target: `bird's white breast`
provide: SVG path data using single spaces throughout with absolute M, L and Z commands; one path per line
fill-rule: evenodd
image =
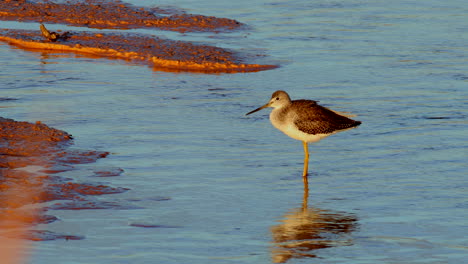
M 270 120 L 273 126 L 287 135 L 292 138 L 297 140 L 309 142 L 316 142 L 330 135 L 331 134 L 308 134 L 304 132 L 300 131 L 294 123 L 297 117 L 293 111 L 285 111 L 281 108 L 273 109 L 273 110 L 270 114 Z

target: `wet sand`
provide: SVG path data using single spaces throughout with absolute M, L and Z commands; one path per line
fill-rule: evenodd
M 56 2 L 45 1 L 7 0 L 0 2 L 0 20 L 7 20 L 33 22 L 65 24 L 75 26 L 83 26 L 92 28 L 111 29 L 152 28 L 182 32 L 197 31 L 214 31 L 233 30 L 244 25 L 237 21 L 232 19 L 192 14 L 186 14 L 180 10 L 170 9 L 140 7 L 119 1 L 101 1 L 97 0 Z
M 103 57 L 122 59 L 138 63 L 143 63 L 151 66 L 158 70 L 175 71 L 190 71 L 211 73 L 222 72 L 247 72 L 265 70 L 275 68 L 275 65 L 248 64 L 243 61 L 248 59 L 243 55 L 238 53 L 217 47 L 205 45 L 198 45 L 187 42 L 151 37 L 146 35 L 129 33 L 125 34 L 107 33 L 69 32 L 68 37 L 64 40 L 60 40 L 56 42 L 52 42 L 45 40 L 40 31 L 0 29 L 0 40 L 22 48 L 31 49 L 90 54 Z
M 20 238 L 37 241 L 60 239 L 83 239 L 81 235 L 75 235 L 54 233 L 46 230 L 33 230 L 35 225 L 51 223 L 59 219 L 45 213 L 53 209 L 68 210 L 112 208 L 122 208 L 119 204 L 94 200 L 92 196 L 125 192 L 128 189 L 120 187 L 113 187 L 98 183 L 90 182 L 74 182 L 70 179 L 60 176 L 60 172 L 79 170 L 75 165 L 87 163 L 92 163 L 101 158 L 105 158 L 109 153 L 105 152 L 81 150 L 71 148 L 72 142 L 72 136 L 66 132 L 52 128 L 39 122 L 35 123 L 20 122 L 0 117 L 0 226 L 2 230 L 0 234 L 0 245 L 5 238 Z M 123 172 L 120 168 L 110 168 L 96 171 L 93 176 L 99 177 L 103 175 L 116 176 Z M 48 202 L 46 207 L 43 203 Z
M 38 31 L 0 29 L 0 40 L 25 49 L 35 49 L 90 54 L 97 56 L 120 59 L 149 65 L 156 70 L 171 71 L 191 71 L 205 73 L 229 73 L 258 71 L 276 68 L 276 65 L 265 65 L 252 63 L 252 57 L 259 57 L 260 55 L 251 56 L 213 46 L 192 44 L 194 43 L 159 38 L 140 34 L 71 32 L 66 38 L 56 40 L 47 39 Z M 230 31 L 246 26 L 241 23 L 232 19 L 189 14 L 174 8 L 170 9 L 139 7 L 119 1 L 88 0 L 84 1 L 60 1 L 56 2 L 44 1 L 7 0 L 0 2 L 0 20 L 8 20 L 47 23 L 53 23 L 104 29 L 152 28 L 182 32 L 219 32 Z

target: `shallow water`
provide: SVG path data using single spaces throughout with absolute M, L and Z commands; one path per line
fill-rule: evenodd
M 262 51 L 281 68 L 255 73 L 213 75 L 155 72 L 145 66 L 133 65 L 123 61 L 24 51 L 0 42 L 0 98 L 18 99 L 0 101 L 1 116 L 17 120 L 44 123 L 74 135 L 74 147 L 112 152 L 110 156 L 93 164 L 80 165 L 63 175 L 79 181 L 93 181 L 131 189 L 125 193 L 100 196 L 100 200 L 112 202 L 122 206 L 114 209 L 88 210 L 49 210 L 61 220 L 37 228 L 65 234 L 84 236 L 83 240 L 70 241 L 58 240 L 32 243 L 29 263 L 269 263 L 461 263 L 468 255 L 466 232 L 468 213 L 467 182 L 468 83 L 467 8 L 463 1 L 438 2 L 374 1 L 235 1 L 183 1 L 176 4 L 188 12 L 235 19 L 250 25 L 251 29 L 229 33 L 175 33 L 146 30 L 142 31 L 188 41 L 192 40 L 250 52 Z M 359 128 L 334 135 L 311 146 L 309 193 L 305 195 L 301 177 L 303 156 L 301 143 L 285 136 L 268 124 L 268 109 L 245 118 L 245 113 L 265 103 L 273 91 L 284 88 L 292 97 L 319 100 L 322 105 L 356 114 L 363 123 Z M 124 172 L 119 177 L 91 178 L 86 172 L 101 167 L 123 168 Z M 153 5 L 153 1 L 128 1 L 137 4 Z M 175 6 L 172 1 L 160 1 L 161 5 Z M 0 22 L 0 27 L 6 27 L 14 22 Z M 62 26 L 50 25 L 52 30 Z

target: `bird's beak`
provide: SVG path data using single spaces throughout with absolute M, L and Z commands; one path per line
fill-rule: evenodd
M 270 103 L 268 103 L 264 105 L 246 114 L 247 115 L 248 115 L 261 110 L 270 106 Z

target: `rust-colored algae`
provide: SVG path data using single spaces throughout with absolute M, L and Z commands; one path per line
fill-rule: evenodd
M 246 64 L 242 62 L 242 56 L 231 51 L 217 47 L 205 45 L 198 45 L 187 42 L 165 39 L 138 34 L 130 33 L 126 34 L 104 33 L 74 32 L 69 33 L 66 41 L 51 42 L 44 40 L 39 31 L 23 30 L 16 30 L 0 29 L 0 41 L 4 41 L 16 46 L 28 49 L 35 49 L 61 51 L 79 53 L 85 53 L 104 57 L 108 57 L 121 59 L 148 64 L 159 70 L 166 70 L 171 71 L 178 70 L 202 72 L 247 72 L 265 70 L 275 68 L 275 65 Z
M 200 15 L 186 14 L 180 11 L 176 13 L 172 13 L 160 8 L 151 8 L 139 7 L 119 1 L 90 0 L 82 1 L 69 1 L 56 3 L 49 1 L 4 0 L 6 1 L 0 1 L 0 19 L 19 21 L 66 24 L 76 26 L 84 26 L 92 28 L 124 29 L 137 28 L 153 28 L 183 32 L 192 31 L 211 31 L 232 30 L 241 27 L 243 24 L 233 19 L 221 18 Z
M 129 189 L 94 183 L 79 183 L 60 176 L 61 172 L 76 170 L 75 164 L 91 163 L 101 158 L 105 158 L 109 153 L 98 151 L 84 151 L 70 148 L 72 138 L 70 134 L 50 127 L 40 122 L 32 123 L 16 121 L 0 117 L 0 251 L 2 258 L 7 259 L 7 263 L 15 263 L 19 259 L 24 259 L 19 250 L 25 247 L 23 239 L 38 241 L 57 239 L 84 239 L 80 236 L 59 234 L 43 230 L 30 230 L 30 228 L 38 224 L 47 224 L 58 219 L 53 216 L 43 214 L 48 209 L 76 210 L 81 209 L 118 209 L 123 207 L 119 204 L 102 201 L 95 201 L 92 197 L 98 195 L 121 193 Z M 124 171 L 118 168 L 107 170 L 101 168 L 95 176 L 113 174 Z M 32 205 L 68 199 L 69 204 L 53 204 L 45 208 Z M 12 251 L 11 247 L 18 249 Z

